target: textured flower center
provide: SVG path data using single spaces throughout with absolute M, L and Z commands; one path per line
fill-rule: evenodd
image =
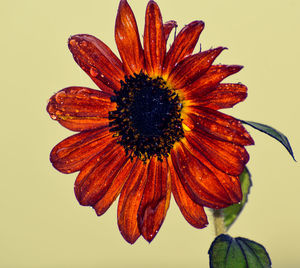
M 124 147 L 126 152 L 132 159 L 135 155 L 144 161 L 153 156 L 157 156 L 161 161 L 163 156 L 167 157 L 175 142 L 180 140 L 184 135 L 182 125 L 181 112 L 182 106 L 177 94 L 166 86 L 166 82 L 160 77 L 153 79 L 142 73 L 125 78 L 125 82 L 121 81 L 121 90 L 115 91 L 115 95 L 110 100 L 117 103 L 117 109 L 109 113 L 110 124 L 112 127 L 110 131 L 114 132 L 114 136 L 119 136 L 118 142 Z

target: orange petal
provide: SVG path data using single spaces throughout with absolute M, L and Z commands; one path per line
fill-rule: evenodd
M 111 143 L 114 138 L 112 138 L 112 134 L 106 126 L 104 128 L 82 132 L 69 137 L 58 144 L 53 148 L 50 154 L 50 160 L 54 167 L 61 172 L 66 173 L 70 173 L 75 172 L 79 170 L 94 156 L 110 143 Z
M 165 36 L 165 40 L 167 44 L 167 41 L 171 32 L 175 26 L 176 28 L 177 26 L 177 22 L 173 20 L 170 20 L 163 24 L 163 29 Z
M 139 36 L 139 34 L 135 18 L 133 13 L 131 9 L 126 0 L 121 0 L 119 4 L 118 13 L 117 13 L 115 29 L 115 38 L 116 42 L 121 58 L 123 62 L 123 67 L 126 75 L 132 75 L 135 73 L 139 73 L 144 67 L 144 55 Z
M 191 100 L 192 103 L 194 101 L 192 100 L 197 100 L 209 93 L 210 91 L 214 90 L 217 85 L 224 79 L 229 76 L 239 71 L 244 67 L 237 65 L 214 65 L 209 68 L 209 69 L 205 74 L 201 76 L 196 80 L 192 83 L 182 88 L 181 90 L 183 93 L 185 99 Z
M 93 36 L 85 34 L 78 34 L 70 37 L 68 43 L 69 48 L 72 53 L 74 58 L 77 63 L 91 78 L 103 91 L 112 93 L 114 89 L 115 90 L 119 90 L 121 85 L 119 81 L 124 79 L 124 73 L 122 68 L 122 64 L 115 54 L 111 51 L 109 47 L 105 45 L 102 41 Z
M 239 176 L 243 172 L 245 165 L 249 160 L 249 156 L 247 152 L 243 146 L 240 146 L 227 141 L 223 141 L 215 139 L 203 132 L 197 129 L 197 131 L 191 131 L 186 133 L 185 137 L 189 144 L 207 158 L 215 167 L 228 174 L 235 176 Z
M 161 76 L 162 68 L 163 63 L 166 51 L 166 46 L 165 35 L 163 29 L 163 25 L 162 18 L 159 7 L 154 1 L 150 0 L 147 6 L 145 18 L 144 43 L 145 62 L 146 66 L 146 70 L 149 76 Z
M 232 176 L 225 173 L 218 169 L 210 162 L 208 160 L 198 149 L 197 147 L 194 147 L 194 144 L 190 143 L 186 138 L 183 142 L 186 149 L 204 165 L 215 175 L 218 180 L 219 183 L 223 188 L 226 192 L 229 197 L 230 202 L 231 204 L 240 202 L 242 198 L 242 194 L 239 176 Z
M 129 158 L 126 163 L 122 166 L 113 180 L 101 199 L 94 205 L 94 208 L 98 216 L 100 216 L 105 213 L 120 193 L 124 185 L 124 184 L 130 175 L 132 173 L 135 166 L 136 161 L 140 161 L 139 160 L 131 161 Z
M 122 235 L 126 241 L 132 244 L 135 242 L 140 235 L 140 232 L 138 227 L 137 216 L 138 211 L 143 194 L 145 187 L 147 179 L 147 175 L 148 163 L 143 163 L 142 161 L 138 160 L 134 168 L 126 182 L 121 192 L 118 205 L 118 223 L 119 229 Z
M 172 185 L 172 192 L 176 202 L 181 211 L 182 214 L 187 221 L 193 226 L 197 228 L 205 228 L 208 223 L 206 215 L 204 210 L 202 206 L 194 202 L 187 193 L 182 185 L 174 168 L 171 160 L 169 157 L 168 162 L 169 166 L 171 175 Z
M 166 56 L 164 63 L 163 75 L 168 76 L 171 72 L 175 65 L 186 57 L 190 55 L 193 51 L 199 38 L 200 34 L 204 28 L 204 22 L 200 21 L 194 21 L 184 27 L 179 33 L 169 50 Z
M 171 151 L 171 156 L 173 165 L 178 176 L 185 190 L 193 201 L 200 205 L 206 206 L 212 208 L 221 208 L 229 206 L 233 203 L 230 197 L 216 176 L 207 166 L 202 163 L 183 146 L 182 141 L 181 143 L 176 144 L 176 148 Z
M 178 63 L 171 73 L 167 80 L 171 84 L 173 88 L 178 89 L 185 87 L 201 77 L 204 73 L 208 70 L 215 59 L 224 49 L 222 46 L 217 48 L 202 52 L 189 56 Z
M 107 145 L 94 157 L 83 167 L 76 180 L 74 189 L 75 193 L 77 199 L 81 205 L 89 206 L 93 206 L 104 196 L 116 177 L 119 171 L 126 163 L 128 159 L 125 154 L 123 147 L 116 143 L 116 140 Z
M 189 117 L 193 120 L 194 124 L 194 128 L 209 134 L 214 138 L 223 140 L 231 142 L 242 146 L 255 144 L 253 140 L 249 134 L 243 126 L 240 121 L 230 116 L 214 110 L 208 108 L 202 107 L 189 107 Z
M 145 188 L 139 208 L 137 215 L 138 224 L 140 232 L 147 241 L 151 242 L 158 232 L 163 222 L 166 215 L 170 200 L 171 187 L 170 178 L 168 175 L 168 168 L 166 160 L 160 161 L 154 156 L 150 161 L 148 171 L 147 180 Z
M 247 96 L 247 87 L 242 84 L 219 84 L 213 90 L 202 96 L 196 97 L 197 93 L 193 94 L 193 99 L 190 105 L 201 106 L 209 108 L 216 110 L 226 108 L 231 108 L 236 104 L 244 100 Z
M 110 95 L 106 93 L 88 88 L 82 87 L 69 87 L 58 92 L 50 98 L 47 108 L 47 110 L 51 118 L 58 121 L 62 125 L 67 128 L 74 131 L 80 131 L 93 129 L 108 126 L 108 112 L 115 109 L 116 104 L 110 101 Z

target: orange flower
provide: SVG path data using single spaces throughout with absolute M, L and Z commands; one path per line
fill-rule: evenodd
M 204 25 L 202 21 L 191 22 L 181 30 L 167 52 L 166 43 L 171 30 L 177 25 L 173 20 L 163 24 L 159 6 L 153 1 L 148 2 L 145 18 L 144 43 L 142 47 L 136 22 L 134 15 L 126 0 L 121 0 L 116 18 L 115 37 L 121 60 L 101 41 L 94 36 L 83 34 L 70 37 L 68 44 L 75 60 L 102 91 L 81 87 L 68 87 L 55 94 L 49 101 L 47 110 L 52 118 L 68 129 L 79 132 L 56 145 L 51 152 L 50 159 L 54 167 L 61 172 L 68 173 L 80 171 L 75 183 L 75 194 L 80 204 L 93 207 L 99 216 L 103 214 L 120 194 L 118 205 L 118 226 L 123 237 L 130 243 L 134 243 L 141 234 L 149 242 L 155 237 L 163 222 L 169 206 L 171 191 L 186 221 L 198 229 L 207 226 L 207 219 L 203 206 L 211 208 L 223 208 L 240 201 L 242 197 L 239 177 L 249 159 L 248 153 L 243 146 L 253 144 L 253 140 L 238 120 L 216 110 L 231 107 L 246 98 L 247 87 L 241 84 L 220 83 L 224 78 L 241 70 L 242 66 L 232 65 L 211 65 L 224 48 L 220 47 L 192 54 Z

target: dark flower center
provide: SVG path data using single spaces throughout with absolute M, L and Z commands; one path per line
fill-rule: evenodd
M 151 157 L 156 155 L 161 161 L 163 156 L 167 157 L 175 142 L 180 140 L 184 135 L 182 124 L 181 113 L 182 105 L 177 94 L 166 86 L 166 82 L 160 77 L 154 79 L 149 77 L 143 73 L 139 73 L 125 78 L 125 82 L 121 80 L 121 89 L 115 92 L 115 96 L 111 97 L 111 102 L 116 102 L 117 106 L 115 111 L 110 112 L 109 117 L 111 129 L 115 136 L 119 137 L 118 142 L 125 148 L 126 154 L 129 154 L 132 159 L 136 156 L 145 161 Z

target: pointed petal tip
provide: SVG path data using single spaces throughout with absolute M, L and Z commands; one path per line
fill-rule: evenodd
M 73 47 L 77 46 L 82 36 L 84 36 L 84 34 L 74 34 L 76 35 L 71 35 L 68 39 L 68 46 L 70 50 Z
M 244 66 L 240 65 L 232 65 L 228 68 L 234 72 L 237 72 L 244 68 Z
M 169 24 L 173 26 L 174 27 L 178 27 L 178 25 L 176 21 L 175 20 L 171 20 L 165 23 L 168 24 Z
M 248 136 L 249 141 L 249 145 L 255 145 L 255 143 L 252 137 L 248 134 L 247 136 Z
M 149 8 L 154 7 L 154 8 L 158 8 L 159 10 L 159 7 L 157 3 L 153 0 L 149 0 L 149 2 L 148 2 L 146 10 Z
M 127 0 L 120 0 L 119 5 L 120 6 L 121 5 L 128 4 Z
M 192 22 L 191 21 L 190 25 L 194 25 L 193 24 L 198 26 L 204 28 L 205 24 L 204 21 L 198 20 L 196 20 Z
M 76 43 L 75 38 L 74 40 L 74 36 L 70 36 L 68 39 L 68 45 L 70 46 L 74 46 Z
M 225 47 L 219 46 L 221 47 L 218 47 L 211 50 L 215 52 L 213 53 L 216 54 L 218 56 L 222 51 L 223 53 L 223 51 L 228 49 L 229 48 Z
M 130 236 L 125 232 L 121 232 L 123 231 L 119 228 L 121 234 L 125 240 L 127 242 L 132 245 L 133 245 L 140 236 L 141 235 L 137 236 Z
M 120 56 L 123 62 L 123 68 L 126 75 L 132 75 L 135 73 L 139 73 L 144 67 L 144 52 L 140 40 L 138 28 L 134 14 L 130 6 L 126 0 L 121 0 L 118 9 L 115 24 L 115 39 Z
M 155 235 L 147 237 L 143 236 L 144 239 L 150 244 L 153 240 L 156 235 L 155 233 Z

